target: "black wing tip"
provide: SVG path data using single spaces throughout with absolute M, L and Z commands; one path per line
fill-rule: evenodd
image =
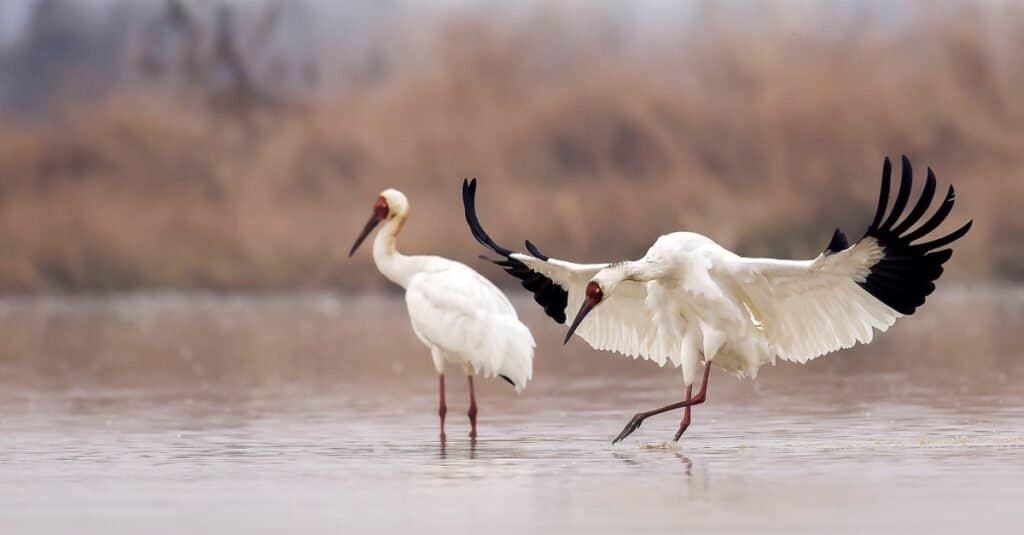
M 890 211 L 888 216 L 878 228 L 885 229 L 891 229 L 896 225 L 902 216 L 908 202 L 913 185 L 913 169 L 909 160 L 906 155 L 901 155 L 901 165 L 902 163 L 900 182 L 896 194 L 896 198 Z M 882 205 L 878 208 L 882 209 Z
M 876 228 L 881 222 L 887 207 L 891 186 L 891 174 L 892 166 L 890 158 L 886 156 L 883 163 L 881 182 L 878 202 L 875 215 L 871 223 L 869 228 Z
M 825 254 L 833 254 L 845 250 L 850 246 L 846 235 L 838 228 L 836 228 L 832 237 L 828 245 L 825 250 Z
M 545 313 L 560 324 L 565 323 L 565 310 L 568 299 L 568 292 L 549 279 L 535 272 L 522 262 L 512 257 L 513 251 L 499 245 L 484 231 L 477 215 L 475 202 L 476 178 L 470 180 L 464 179 L 463 188 L 463 199 L 465 218 L 473 236 L 480 244 L 504 259 L 496 260 L 481 255 L 480 258 L 496 264 L 514 277 L 520 280 L 522 286 L 533 294 L 536 302 L 543 307 Z M 527 248 L 536 258 L 547 261 L 548 257 L 542 254 L 531 242 L 527 241 Z
M 514 387 L 516 387 L 516 384 L 507 376 L 499 373 L 499 377 Z
M 528 251 L 535 257 L 543 261 L 548 261 L 550 258 L 539 250 L 539 248 L 529 240 L 525 240 L 525 246 Z
M 901 159 L 903 174 L 896 199 L 888 216 L 883 223 L 877 224 L 883 218 L 887 202 L 890 163 L 887 157 L 884 167 L 879 207 L 874 223 L 870 226 L 865 236 L 875 239 L 884 251 L 884 256 L 870 268 L 869 274 L 860 285 L 875 297 L 890 307 L 904 315 L 912 315 L 935 289 L 935 282 L 943 272 L 943 264 L 951 258 L 953 249 L 942 249 L 964 236 L 972 226 L 973 219 L 949 234 L 924 243 L 912 243 L 934 230 L 945 220 L 952 208 L 955 198 L 955 189 L 950 185 L 947 195 L 933 215 L 915 230 L 907 232 L 924 214 L 932 203 L 936 179 L 933 171 L 928 167 L 927 180 L 918 202 L 902 222 L 898 221 L 909 199 L 912 169 L 909 158 L 904 155 Z
M 902 235 L 907 230 L 918 222 L 931 205 L 934 198 L 937 182 L 934 173 L 929 167 L 925 184 L 916 203 L 907 216 L 900 222 L 891 228 L 891 232 L 896 235 Z M 907 197 L 909 197 L 909 188 L 908 193 Z
M 497 244 L 483 229 L 476 212 L 475 198 L 476 188 L 476 178 L 469 181 L 464 181 L 463 194 L 464 216 L 473 236 L 478 242 L 494 252 L 502 256 L 507 256 L 511 254 L 511 251 Z

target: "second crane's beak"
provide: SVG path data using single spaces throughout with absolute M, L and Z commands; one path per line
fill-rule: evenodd
M 584 301 L 578 313 L 570 327 L 562 344 L 567 344 L 570 339 L 584 318 L 599 304 L 600 300 L 587 297 Z
M 370 218 L 352 246 L 348 255 L 350 258 L 366 238 L 380 222 L 382 220 L 375 211 Z

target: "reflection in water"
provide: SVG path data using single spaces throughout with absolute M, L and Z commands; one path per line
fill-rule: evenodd
M 678 453 L 674 454 L 682 461 L 684 468 L 684 475 L 688 477 L 692 477 L 693 462 L 687 457 Z
M 447 441 L 442 439 L 438 441 L 438 445 L 439 459 L 444 460 L 448 460 L 447 449 Z M 477 439 L 474 438 L 470 439 L 469 454 L 468 458 L 471 460 L 476 460 Z
M 643 448 L 638 451 L 626 450 L 628 451 L 616 450 L 612 451 L 612 456 L 627 465 L 632 466 L 639 466 L 651 461 L 653 459 L 657 459 L 655 451 L 663 451 L 665 455 L 670 455 L 676 457 L 681 461 L 683 468 L 682 474 L 689 479 L 693 474 L 693 461 L 673 447 L 663 447 L 663 445 L 654 445 L 657 447 L 647 447 Z
M 0 514 L 6 532 L 65 531 L 107 533 L 113 524 L 127 531 L 281 531 L 408 532 L 412 530 L 503 533 L 553 532 L 822 532 L 841 526 L 852 531 L 882 527 L 903 532 L 1003 531 L 1021 521 L 1024 494 L 1024 366 L 1014 338 L 1024 324 L 1024 301 L 954 292 L 868 346 L 801 366 L 777 365 L 749 383 L 716 376 L 708 403 L 694 409 L 692 426 L 678 446 L 663 443 L 676 429 L 678 413 L 650 419 L 630 440 L 612 447 L 609 442 L 631 413 L 673 399 L 679 392 L 679 372 L 559 343 L 560 332 L 521 306 L 538 339 L 536 380 L 518 397 L 502 382 L 479 383 L 480 439 L 467 439 L 468 422 L 452 418 L 447 442 L 438 441 L 432 365 L 401 320 L 401 300 L 317 296 L 265 299 L 189 299 L 180 297 L 66 301 L 10 300 L 0 303 Z

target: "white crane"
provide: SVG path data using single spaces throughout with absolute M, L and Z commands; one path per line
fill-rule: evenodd
M 373 257 L 378 270 L 387 278 L 405 289 L 406 305 L 414 332 L 418 339 L 429 348 L 439 377 L 440 440 L 445 441 L 444 423 L 447 410 L 445 396 L 444 367 L 446 363 L 462 366 L 468 377 L 470 397 L 468 415 L 471 425 L 470 439 L 477 437 L 477 409 L 473 380 L 475 374 L 486 378 L 500 377 L 513 385 L 517 392 L 521 392 L 531 378 L 535 342 L 528 328 L 518 320 L 515 310 L 504 294 L 488 280 L 464 264 L 435 256 L 405 256 L 396 251 L 396 239 L 408 216 L 409 204 L 405 195 L 393 188 L 382 192 L 373 207 L 373 213 L 349 252 L 350 257 L 378 224 L 385 222 L 373 241 Z
M 492 261 L 520 280 L 552 319 L 564 325 L 569 311 L 579 310 L 566 335 L 566 343 L 574 332 L 594 348 L 681 367 L 685 389 L 685 400 L 635 415 L 612 443 L 620 441 L 639 428 L 647 417 L 684 407 L 683 417 L 674 439 L 678 440 L 690 424 L 690 407 L 705 402 L 710 364 L 741 377 L 755 377 L 759 367 L 778 358 L 802 364 L 824 354 L 871 341 L 874 329 L 885 331 L 901 316 L 913 314 L 925 301 L 953 251 L 945 247 L 968 232 L 971 222 L 943 237 L 915 244 L 943 223 L 955 203 L 952 186 L 934 214 L 911 231 L 929 208 L 937 186 L 931 168 L 919 199 L 904 219 L 900 220 L 913 187 L 911 163 L 904 156 L 900 184 L 892 207 L 886 216 L 890 191 L 891 163 L 886 157 L 877 212 L 864 236 L 851 246 L 838 228 L 827 247 L 816 259 L 801 261 L 740 257 L 699 233 L 679 232 L 661 236 L 640 260 L 584 265 L 548 257 L 527 240 L 529 254 L 515 253 L 496 244 L 480 226 L 475 209 L 476 181 L 463 183 L 463 198 L 467 221 L 477 241 L 504 258 Z M 699 393 L 691 394 L 701 362 L 704 366 Z

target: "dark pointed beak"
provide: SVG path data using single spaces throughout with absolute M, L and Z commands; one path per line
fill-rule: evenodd
M 569 329 L 562 344 L 567 344 L 570 339 L 582 321 L 597 305 L 601 301 L 592 300 L 588 298 L 584 302 Z
M 351 257 L 367 237 L 381 220 L 373 213 L 351 248 L 348 256 Z

